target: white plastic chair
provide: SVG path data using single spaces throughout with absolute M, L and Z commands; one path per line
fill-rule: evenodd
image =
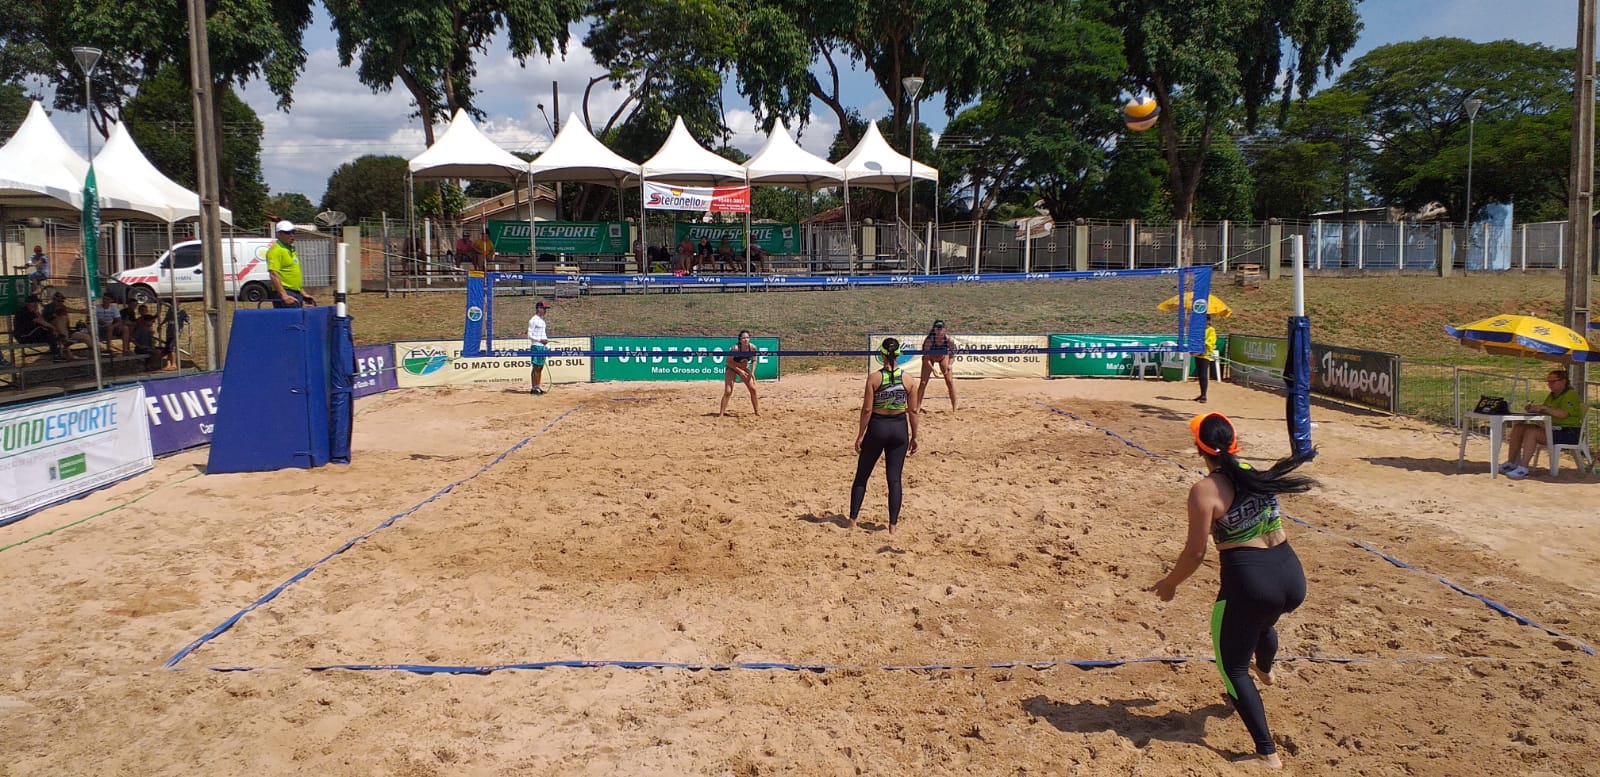
M 1595 413 L 1594 409 L 1586 409 L 1579 434 L 1578 442 L 1574 444 L 1558 444 L 1554 446 L 1558 458 L 1565 453 L 1571 453 L 1580 473 L 1587 473 L 1594 467 L 1594 458 L 1590 450 L 1588 441 L 1591 421 Z M 1545 446 L 1539 446 L 1536 450 L 1530 465 L 1536 464 L 1539 458 L 1539 454 L 1545 450 Z M 1551 463 L 1559 466 L 1559 461 Z
M 1130 370 L 1142 380 L 1146 378 L 1146 372 L 1152 372 L 1158 379 L 1161 375 L 1159 359 L 1155 353 L 1141 352 L 1133 354 L 1133 359 Z

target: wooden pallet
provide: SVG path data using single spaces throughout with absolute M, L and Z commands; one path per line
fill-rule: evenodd
M 1262 280 L 1261 266 L 1257 264 L 1243 264 L 1236 266 L 1235 275 L 1235 285 L 1247 288 L 1254 288 L 1259 286 Z

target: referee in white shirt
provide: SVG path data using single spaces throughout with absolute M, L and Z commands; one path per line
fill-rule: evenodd
M 548 306 L 542 299 L 535 304 L 535 314 L 529 319 L 527 332 L 533 354 L 531 358 L 531 394 L 542 395 L 546 393 L 542 380 L 546 357 L 538 353 L 548 351 L 548 332 L 547 323 L 544 317 Z

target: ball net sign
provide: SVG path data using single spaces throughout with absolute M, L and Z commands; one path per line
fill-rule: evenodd
M 591 255 L 626 253 L 626 223 L 598 221 L 594 222 L 537 222 L 537 252 L 544 253 Z M 491 220 L 488 225 L 488 233 L 497 253 L 526 255 L 534 252 L 531 239 L 528 221 Z
M 707 213 L 747 213 L 750 209 L 751 188 L 747 186 L 698 187 L 673 186 L 645 181 L 644 205 L 645 209 L 688 211 Z
M 395 342 L 396 380 L 399 388 L 469 384 L 529 384 L 531 361 L 529 356 L 462 356 L 462 343 L 458 341 Z M 570 355 L 590 350 L 590 338 L 582 337 L 551 338 L 546 359 L 545 380 L 554 383 L 575 383 L 590 381 L 590 358 Z M 527 338 L 496 340 L 496 345 L 508 350 L 531 348 Z
M 599 356 L 592 359 L 594 381 L 723 380 L 727 354 L 737 342 L 735 338 L 685 337 L 597 337 L 592 338 L 595 352 L 612 351 L 649 352 L 649 355 Z M 778 358 L 757 355 L 754 359 L 753 372 L 758 380 L 776 379 L 779 375 Z M 752 337 L 751 342 L 759 352 L 779 350 L 780 340 L 774 337 Z

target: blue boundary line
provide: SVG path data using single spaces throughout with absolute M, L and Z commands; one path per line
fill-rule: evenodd
M 582 408 L 581 404 L 567 410 L 540 429 L 509 448 L 473 474 L 447 485 L 417 504 L 392 516 L 373 529 L 348 541 L 344 545 L 293 576 L 188 645 L 165 662 L 163 666 L 168 669 L 174 669 L 178 663 L 208 642 L 230 629 L 245 616 L 274 599 L 291 585 L 306 577 L 315 570 L 335 557 L 342 554 L 364 540 L 449 493 L 457 487 L 482 475 L 536 438 L 552 429 L 563 419 Z
M 1367 543 L 1340 535 L 1287 513 L 1282 514 L 1290 520 L 1313 531 L 1335 538 L 1373 554 L 1399 568 L 1420 573 L 1434 579 L 1452 590 L 1478 601 L 1497 613 L 1513 620 L 1523 626 L 1540 630 L 1550 636 L 1571 641 L 1585 653 L 1591 656 L 1597 655 L 1595 649 L 1576 637 L 1552 629 L 1514 611 L 1502 604 L 1476 592 L 1470 590 L 1442 576 L 1407 563 Z M 1100 426 L 1068 411 L 1040 402 L 1047 409 L 1095 429 L 1152 458 L 1167 462 L 1188 470 L 1192 468 L 1169 457 L 1154 453 L 1112 430 Z
M 748 662 L 730 664 L 658 661 L 616 660 L 564 660 L 477 665 L 391 664 L 335 664 L 300 667 L 214 666 L 206 670 L 219 673 L 238 673 L 271 671 L 354 672 L 403 672 L 422 675 L 485 675 L 507 671 L 537 671 L 567 668 L 614 668 L 632 670 L 646 669 L 719 672 L 739 670 L 803 672 L 823 673 L 832 671 L 885 672 L 969 671 L 1016 669 L 1048 670 L 1058 668 L 1074 668 L 1086 671 L 1142 664 L 1215 664 L 1214 657 L 1171 656 L 1124 659 L 1074 659 L 964 663 L 940 663 L 874 666 L 820 663 Z M 1279 657 L 1276 662 L 1345 665 L 1396 665 L 1485 661 L 1542 664 L 1569 664 L 1570 659 L 1510 659 L 1490 656 L 1468 657 L 1434 655 L 1410 657 L 1349 657 L 1301 656 Z

